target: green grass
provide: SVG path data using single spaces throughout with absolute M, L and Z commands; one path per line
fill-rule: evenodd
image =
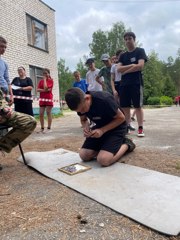
M 58 118 L 63 116 L 63 112 L 65 111 L 62 112 L 58 114 L 52 114 L 52 117 L 53 119 Z M 35 115 L 34 117 L 38 122 L 39 118 L 39 115 Z M 45 115 L 44 118 L 45 119 L 47 120 L 47 115 Z

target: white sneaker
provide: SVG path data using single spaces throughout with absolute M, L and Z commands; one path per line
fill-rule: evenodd
M 45 131 L 45 133 L 51 133 L 52 131 L 52 130 L 47 128 Z
M 43 133 L 44 134 L 45 133 L 44 129 L 41 128 L 41 129 L 36 132 L 37 133 Z

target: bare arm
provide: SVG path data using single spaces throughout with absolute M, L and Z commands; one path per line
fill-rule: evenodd
M 80 116 L 80 121 L 81 123 L 83 128 L 85 128 L 89 126 L 89 122 L 86 116 L 85 115 L 81 115 L 83 116 Z
M 106 125 L 101 128 L 97 129 L 91 131 L 91 135 L 90 137 L 98 138 L 102 136 L 102 135 L 110 130 L 111 130 L 115 128 L 121 124 L 125 121 L 125 117 L 122 112 L 118 109 L 117 113 L 114 118 L 110 123 Z
M 96 76 L 95 80 L 101 85 L 103 86 L 103 82 L 99 79 L 102 78 L 100 76 Z
M 25 86 L 27 87 L 22 87 L 21 90 L 26 91 L 30 91 L 34 88 L 31 86 Z
M 123 113 L 118 109 L 117 113 L 114 118 L 110 123 L 106 125 L 101 128 L 101 131 L 103 131 L 103 134 L 110 130 L 114 129 L 115 128 L 121 124 L 125 121 L 125 117 Z
M 114 82 L 115 80 L 115 73 L 111 73 L 111 85 L 113 93 L 114 96 L 118 95 L 117 91 L 116 91 Z
M 122 65 L 122 63 L 118 63 L 117 67 L 117 71 L 122 73 L 122 74 L 126 71 L 133 67 L 135 64 L 125 65 L 127 66 Z
M 46 93 L 48 90 L 46 79 L 46 77 L 44 77 L 44 89 Z
M 8 88 L 10 96 L 10 98 L 9 105 L 12 105 L 14 101 L 13 96 L 12 87 L 10 83 L 8 86 Z
M 45 90 L 41 88 L 37 88 L 37 92 L 45 92 Z
M 123 74 L 135 72 L 144 70 L 143 69 L 145 61 L 143 60 L 145 59 L 140 59 L 138 62 L 138 64 L 133 64 L 133 66 L 125 71 L 124 70 Z

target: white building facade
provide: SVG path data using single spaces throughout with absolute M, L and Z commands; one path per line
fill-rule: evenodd
M 0 13 L 1 18 L 0 31 L 0 35 L 6 39 L 8 43 L 6 53 L 2 56 L 8 64 L 9 68 L 10 78 L 11 80 L 17 76 L 17 68 L 22 65 L 26 70 L 27 76 L 31 77 L 33 81 L 34 85 L 33 95 L 38 96 L 36 91 L 37 85 L 40 79 L 42 79 L 42 72 L 44 68 L 50 68 L 51 76 L 54 80 L 54 84 L 53 93 L 55 102 L 54 106 L 58 112 L 59 108 L 59 93 L 58 74 L 57 67 L 56 44 L 55 21 L 55 11 L 50 6 L 46 5 L 43 1 L 37 0 L 1 0 Z M 38 106 L 38 101 L 34 101 L 33 105 L 35 109 Z

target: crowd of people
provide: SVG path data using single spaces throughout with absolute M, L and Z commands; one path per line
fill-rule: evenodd
M 72 88 L 67 91 L 65 95 L 65 99 L 67 104 L 71 110 L 76 111 L 80 118 L 86 139 L 80 151 L 80 156 L 83 161 L 88 161 L 96 158 L 99 163 L 103 166 L 108 166 L 120 159 L 125 153 L 133 151 L 135 148 L 135 144 L 127 136 L 128 132 L 136 129 L 131 125 L 131 121 L 135 121 L 135 115 L 137 119 L 138 127 L 137 137 L 145 137 L 143 126 L 143 81 L 142 72 L 144 65 L 147 60 L 147 57 L 144 49 L 136 46 L 136 35 L 132 32 L 126 32 L 124 35 L 124 39 L 127 51 L 117 50 L 115 55 L 111 57 L 106 53 L 102 54 L 101 60 L 104 65 L 100 70 L 95 67 L 95 58 L 88 58 L 86 62 L 88 69 L 85 80 L 81 80 L 80 73 L 78 83 L 74 84 Z M 132 107 L 134 108 L 132 116 L 130 110 Z M 82 88 L 82 81 L 83 81 L 85 87 Z
M 74 82 L 72 88 L 67 90 L 65 97 L 66 102 L 70 109 L 76 111 L 80 117 L 84 135 L 86 139 L 80 151 L 80 156 L 83 161 L 88 161 L 94 158 L 103 166 L 108 166 L 117 161 L 126 153 L 134 150 L 135 146 L 131 139 L 127 138 L 127 133 L 135 129 L 131 124 L 132 119 L 136 116 L 138 125 L 137 137 L 144 137 L 143 120 L 143 84 L 142 71 L 147 58 L 146 54 L 143 48 L 135 47 L 136 37 L 133 32 L 128 32 L 124 34 L 124 39 L 127 51 L 117 50 L 114 56 L 110 57 L 107 53 L 102 54 L 101 60 L 104 65 L 100 70 L 95 67 L 95 58 L 88 58 L 85 64 L 88 68 L 86 79 L 82 79 L 79 71 L 74 71 Z M 10 83 L 8 72 L 8 67 L 4 60 L 0 57 L 0 125 L 4 124 L 13 129 L 0 139 L 0 151 L 10 152 L 12 148 L 29 136 L 36 126 L 36 122 L 33 116 L 32 100 L 14 99 L 15 112 L 9 107 L 13 102 L 13 94 L 19 96 L 32 97 L 31 92 L 33 88 L 33 83 L 31 79 L 26 76 L 26 69 L 22 66 L 18 67 L 18 76 Z M 40 132 L 45 133 L 44 118 L 44 114 L 46 110 L 48 121 L 47 131 L 51 131 L 52 118 L 53 96 L 52 92 L 53 86 L 53 79 L 51 78 L 49 69 L 45 68 L 43 72 L 43 79 L 39 81 L 37 89 L 40 94 L 40 99 L 39 103 L 40 111 L 40 122 L 41 128 Z M 3 55 L 6 49 L 7 41 L 2 37 L 0 37 L 0 55 Z M 133 105 L 134 109 L 133 116 L 131 116 L 130 110 Z M 23 124 L 23 131 L 20 129 Z M 43 100 L 48 98 L 50 101 Z M 11 96 L 7 98 L 4 96 Z

